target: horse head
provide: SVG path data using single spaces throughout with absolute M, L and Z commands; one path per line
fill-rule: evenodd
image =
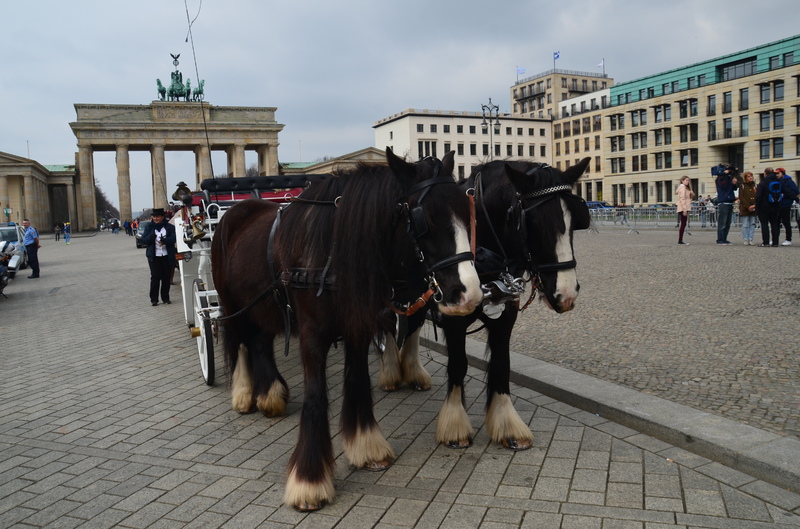
M 400 186 L 398 229 L 406 244 L 399 246 L 405 254 L 399 257 L 398 263 L 413 275 L 424 278 L 428 289 L 441 312 L 447 315 L 465 315 L 471 313 L 481 301 L 482 294 L 470 247 L 469 232 L 472 219 L 469 198 L 453 179 L 454 151 L 447 153 L 441 161 L 433 158 L 426 158 L 416 163 L 409 163 L 394 155 L 391 149 L 387 147 L 386 152 L 388 166 Z
M 544 164 L 528 164 L 529 169 L 510 163 L 505 164 L 506 175 L 516 190 L 518 198 L 519 223 L 522 228 L 525 258 L 529 263 L 528 268 L 547 304 L 559 314 L 573 309 L 580 287 L 575 269 L 576 265 L 573 248 L 573 231 L 577 229 L 588 229 L 590 220 L 588 208 L 583 200 L 572 193 L 572 187 L 583 174 L 590 161 L 588 157 L 563 172 Z

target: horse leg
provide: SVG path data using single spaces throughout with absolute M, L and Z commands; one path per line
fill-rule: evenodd
M 235 366 L 233 370 L 231 394 L 232 396 L 232 408 L 236 411 L 243 414 L 251 413 L 254 411 L 253 402 L 253 382 L 247 348 L 244 344 L 239 344 L 236 356 Z
M 474 432 L 465 409 L 464 382 L 467 370 L 466 346 L 466 332 L 467 322 L 461 322 L 466 318 L 445 318 L 443 327 L 446 339 L 448 352 L 448 387 L 447 394 L 437 421 L 436 441 L 444 444 L 450 448 L 466 448 L 471 445 Z
M 385 335 L 385 344 L 384 349 L 381 354 L 380 367 L 378 379 L 378 386 L 383 390 L 389 392 L 394 391 L 398 388 L 402 381 L 402 373 L 399 358 L 397 343 L 393 334 L 387 332 Z
M 491 353 L 487 377 L 487 400 L 486 423 L 487 431 L 491 439 L 512 450 L 525 450 L 532 447 L 533 437 L 531 430 L 515 410 L 511 399 L 509 379 L 510 373 L 510 359 L 509 346 L 511 334 L 516 317 L 516 311 L 509 306 L 499 318 L 487 324 L 488 336 L 487 344 Z
M 301 412 L 298 441 L 288 465 L 288 475 L 284 497 L 284 503 L 304 512 L 318 510 L 335 497 L 334 481 L 334 457 L 328 417 L 328 403 L 326 372 L 326 357 L 331 342 L 326 343 L 318 336 L 307 333 L 301 333 L 300 347 L 304 371 L 304 400 Z
M 395 458 L 394 452 L 384 437 L 374 417 L 368 362 L 369 340 L 352 341 L 345 339 L 345 362 L 343 396 L 341 416 L 341 426 L 344 442 L 344 453 L 351 464 L 356 467 L 375 471 L 386 470 Z
M 419 339 L 422 327 L 421 327 L 408 336 L 400 352 L 400 361 L 404 381 L 416 391 L 426 391 L 430 389 L 432 385 L 432 381 L 430 376 L 420 361 L 419 352 Z
M 253 392 L 258 410 L 268 417 L 284 415 L 289 395 L 288 386 L 278 370 L 275 360 L 273 344 L 274 340 L 273 335 L 262 332 L 252 336 L 253 337 L 247 344 L 251 363 L 254 382 L 253 387 Z

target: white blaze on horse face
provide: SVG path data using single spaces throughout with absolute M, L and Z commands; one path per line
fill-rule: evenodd
M 439 309 L 444 315 L 457 316 L 471 314 L 482 300 L 483 294 L 480 288 L 480 282 L 473 262 L 469 260 L 465 260 L 458 263 L 457 267 L 459 279 L 466 289 L 461 296 L 458 305 L 447 305 L 439 304 Z M 453 215 L 452 224 L 455 233 L 456 253 L 471 252 L 470 242 L 467 229 L 463 222 Z
M 561 270 L 557 272 L 556 290 L 554 294 L 558 297 L 561 307 L 561 311 L 567 311 L 572 309 L 578 294 L 578 285 L 577 274 L 575 268 L 565 270 Z M 558 262 L 567 262 L 573 260 L 574 257 L 570 234 L 570 228 L 572 224 L 571 214 L 564 200 L 560 199 L 561 206 L 564 218 L 564 224 L 566 228 L 565 233 L 559 235 L 557 239 L 555 251 Z

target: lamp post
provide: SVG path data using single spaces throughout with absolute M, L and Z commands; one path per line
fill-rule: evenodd
M 483 120 L 481 126 L 483 131 L 485 132 L 489 129 L 490 141 L 490 161 L 493 160 L 494 150 L 492 131 L 495 135 L 500 133 L 499 108 L 497 105 L 493 104 L 491 98 L 489 98 L 489 104 L 481 104 Z

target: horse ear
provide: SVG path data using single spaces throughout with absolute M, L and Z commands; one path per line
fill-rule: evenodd
M 443 167 L 442 168 L 444 174 L 449 176 L 453 174 L 454 166 L 454 159 L 455 151 L 451 150 L 445 154 L 442 160 Z
M 525 182 L 531 179 L 524 173 L 516 170 L 509 165 L 510 164 L 505 163 L 504 166 L 505 173 L 507 177 L 514 187 L 516 189 L 519 191 L 525 189 Z
M 416 176 L 416 171 L 413 165 L 400 158 L 394 154 L 391 148 L 387 146 L 386 151 L 386 155 L 387 163 L 391 171 L 396 177 L 401 185 L 406 188 L 412 185 Z
M 567 169 L 564 173 L 565 178 L 571 183 L 577 182 L 582 175 L 583 175 L 591 160 L 591 157 L 586 157 L 577 164 Z

